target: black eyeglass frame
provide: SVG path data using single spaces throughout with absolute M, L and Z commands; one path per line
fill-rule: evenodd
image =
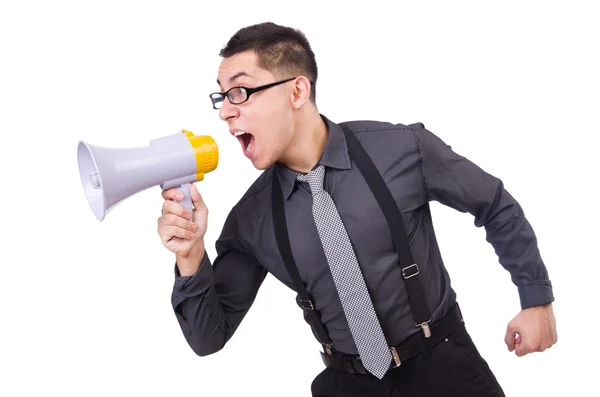
M 212 96 L 217 96 L 223 99 L 218 102 L 223 102 L 227 98 L 230 102 L 232 104 L 238 105 L 246 102 L 254 92 L 255 93 L 293 80 L 299 77 L 299 76 L 294 77 L 278 81 L 260 86 L 256 87 L 250 88 L 243 86 L 236 86 L 231 88 L 224 92 L 214 92 L 209 95 L 214 109 L 219 110 L 220 108 L 216 106 L 217 102 Z M 233 102 L 229 96 L 229 92 L 234 89 L 243 89 L 246 93 L 246 97 L 243 101 L 237 102 Z M 311 86 L 314 83 L 310 82 Z

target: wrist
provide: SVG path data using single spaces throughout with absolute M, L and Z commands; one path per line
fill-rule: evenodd
M 189 276 L 196 274 L 204 257 L 205 252 L 205 248 L 203 242 L 196 244 L 196 246 L 185 255 L 176 255 L 176 262 L 179 272 L 182 277 Z

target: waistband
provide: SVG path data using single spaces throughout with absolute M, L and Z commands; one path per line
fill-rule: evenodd
M 422 332 L 417 332 L 399 345 L 389 347 L 392 353 L 393 359 L 390 363 L 390 368 L 396 367 L 400 366 L 402 362 L 421 354 L 427 355 L 430 354 L 429 349 L 442 341 L 455 330 L 465 325 L 458 303 L 456 303 L 452 310 L 445 316 L 430 326 L 431 332 L 431 337 L 425 338 Z M 338 371 L 359 374 L 369 374 L 362 364 L 359 356 L 347 355 L 336 352 L 330 355 L 326 353 L 320 352 L 323 361 L 326 366 Z

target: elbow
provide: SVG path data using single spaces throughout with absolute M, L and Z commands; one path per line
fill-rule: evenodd
M 189 322 L 183 315 L 181 311 L 176 311 L 176 316 L 186 341 L 191 349 L 197 356 L 204 357 L 215 353 L 221 350 L 224 346 L 228 339 L 226 332 L 223 332 L 221 328 L 217 326 L 209 326 L 205 323 L 198 326 L 193 322 Z
M 212 338 L 187 338 L 188 343 L 193 352 L 198 356 L 203 357 L 211 355 L 218 352 L 224 348 L 226 341 L 224 335 L 219 335 L 218 337 Z
M 201 357 L 205 357 L 216 353 L 220 351 L 225 346 L 223 345 L 213 345 L 201 343 L 190 343 L 190 346 L 192 350 L 197 356 Z

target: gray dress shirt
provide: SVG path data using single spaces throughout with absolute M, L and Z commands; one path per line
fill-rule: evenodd
M 487 240 L 494 248 L 500 263 L 509 273 L 518 290 L 522 309 L 554 301 L 551 283 L 538 250 L 536 237 L 519 204 L 504 188 L 501 181 L 458 154 L 420 123 L 408 125 L 371 121 L 355 121 L 347 124 L 363 145 L 390 189 L 402 214 L 413 256 L 420 269 L 420 277 L 434 322 L 448 312 L 455 303 L 455 296 L 437 244 L 428 202 L 433 200 L 474 216 L 476 226 L 485 228 Z M 229 213 L 216 246 L 217 256 L 212 263 L 206 253 L 197 274 L 181 278 L 176 267 L 172 304 L 183 333 L 193 351 L 200 356 L 219 351 L 231 337 L 246 314 L 268 272 L 293 290 L 294 286 L 280 255 L 274 232 L 271 208 L 271 181 L 274 176 L 280 178 L 292 251 L 300 274 L 336 350 L 349 354 L 357 354 L 311 213 L 312 197 L 308 184 L 296 181 L 296 172 L 282 166 L 265 169 Z M 335 202 L 352 242 L 374 305 L 389 344 L 395 346 L 420 329 L 414 325 L 400 268 L 384 216 L 362 175 L 349 157 L 345 136 L 339 126 L 322 116 L 328 130 L 327 143 L 319 163 L 326 167 L 324 186 Z M 301 309 L 291 300 L 290 310 Z

